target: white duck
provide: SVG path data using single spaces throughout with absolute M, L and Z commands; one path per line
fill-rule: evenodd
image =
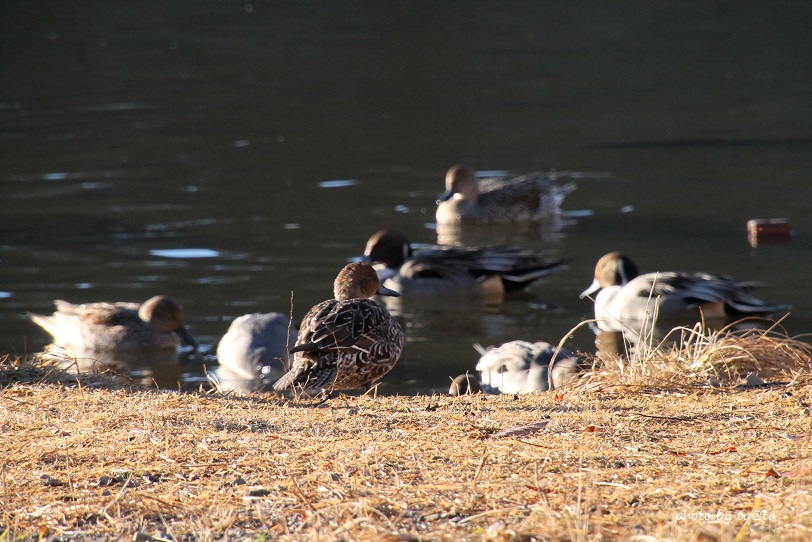
M 628 257 L 618 252 L 612 252 L 601 257 L 596 266 L 593 283 L 581 294 L 581 298 L 599 292 L 595 298 L 595 318 L 600 329 L 604 331 L 627 331 L 638 332 L 659 321 L 665 321 L 676 325 L 693 323 L 701 321 L 717 321 L 746 316 L 763 316 L 789 310 L 789 305 L 770 305 L 753 296 L 750 291 L 759 284 L 738 281 L 731 276 L 705 273 L 662 272 L 639 275 L 637 267 Z

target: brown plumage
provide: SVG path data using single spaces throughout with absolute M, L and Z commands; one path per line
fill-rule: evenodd
M 182 306 L 170 297 L 161 295 L 151 298 L 142 304 L 132 303 L 92 303 L 77 305 L 59 300 L 55 302 L 57 309 L 51 316 L 30 314 L 30 318 L 53 336 L 53 343 L 72 350 L 76 349 L 92 351 L 140 350 L 175 348 L 179 340 L 196 348 L 197 343 L 185 327 Z
M 568 175 L 559 173 L 546 175 L 534 174 L 515 177 L 507 174 L 479 179 L 473 170 L 463 165 L 457 165 L 448 170 L 446 177 L 446 190 L 437 201 L 436 220 L 438 224 L 455 224 L 534 223 L 557 217 L 560 211 L 560 205 L 566 196 L 575 189 L 575 184 L 558 182 L 560 178 Z
M 377 294 L 398 296 L 398 293 L 381 286 L 376 272 L 370 265 L 363 263 L 353 263 L 344 267 L 335 280 L 334 287 L 335 298 L 320 303 L 313 307 L 303 319 L 297 341 L 291 353 L 295 354 L 292 368 L 273 386 L 277 391 L 299 386 L 306 389 L 343 390 L 368 387 L 392 369 L 399 358 L 404 344 L 404 335 L 400 325 L 384 306 L 369 298 Z

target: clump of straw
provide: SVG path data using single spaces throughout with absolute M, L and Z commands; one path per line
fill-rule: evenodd
M 683 341 L 678 351 L 679 360 L 685 364 L 686 368 L 701 377 L 713 377 L 731 380 L 742 378 L 753 372 L 763 378 L 774 378 L 784 376 L 794 377 L 804 374 L 809 374 L 812 369 L 812 344 L 790 337 L 774 328 L 737 330 L 729 326 L 721 330 L 710 333 L 702 333 L 695 329 L 689 331 L 689 340 Z
M 693 327 L 675 327 L 661 342 L 641 341 L 630 356 L 601 354 L 594 363 L 595 368 L 577 383 L 580 388 L 590 390 L 617 386 L 659 390 L 686 391 L 693 387 L 714 384 L 736 383 L 751 374 L 756 375 L 763 379 L 782 379 L 788 382 L 809 379 L 812 374 L 812 344 L 790 337 L 776 325 L 768 329 L 739 329 L 752 321 L 745 320 L 734 323 L 713 332 L 700 324 Z
M 34 356 L 13 358 L 7 355 L 0 359 L 0 388 L 5 388 L 17 384 L 58 384 L 64 386 L 120 388 L 121 387 L 132 387 L 132 381 L 124 375 L 116 375 L 110 370 L 100 365 L 98 370 L 90 372 L 80 371 L 75 358 L 67 351 L 51 344 L 43 353 Z

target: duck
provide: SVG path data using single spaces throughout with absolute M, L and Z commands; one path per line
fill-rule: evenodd
M 459 375 L 453 379 L 450 385 L 448 394 L 453 396 L 468 395 L 478 394 L 481 390 L 479 379 L 473 375 L 467 373 Z
M 593 283 L 579 295 L 582 299 L 597 292 L 594 302 L 596 323 L 601 331 L 627 331 L 638 332 L 660 321 L 682 324 L 712 321 L 724 321 L 745 316 L 765 316 L 790 310 L 790 305 L 769 304 L 755 297 L 750 291 L 760 284 L 749 282 L 742 282 L 728 275 L 699 272 L 662 272 L 639 274 L 636 264 L 627 256 L 619 252 L 610 252 L 600 258 L 595 268 Z
M 66 349 L 85 352 L 174 349 L 181 343 L 197 349 L 198 343 L 185 326 L 183 307 L 179 302 L 167 295 L 157 295 L 140 304 L 127 302 L 103 302 L 75 304 L 62 300 L 55 300 L 56 311 L 51 315 L 29 314 L 30 319 L 53 336 L 53 343 Z
M 464 247 L 432 245 L 415 251 L 407 238 L 397 230 L 385 229 L 374 233 L 368 240 L 361 260 L 374 265 L 380 281 L 388 288 L 396 290 L 404 296 L 423 295 L 498 295 L 522 289 L 534 281 L 564 269 L 566 260 L 548 261 L 528 250 L 512 246 L 478 247 Z
M 267 376 L 281 376 L 289 363 L 289 351 L 297 341 L 298 327 L 287 315 L 277 312 L 246 314 L 235 318 L 218 344 L 216 352 L 219 365 L 244 379 L 261 378 Z
M 477 344 L 473 346 L 481 355 L 475 369 L 480 373 L 480 388 L 486 391 L 508 394 L 521 394 L 539 392 L 560 388 L 575 377 L 577 373 L 586 367 L 584 363 L 576 354 L 562 347 L 556 354 L 557 347 L 543 341 L 533 342 L 521 340 L 514 340 L 495 347 L 484 348 Z
M 452 166 L 447 172 L 445 182 L 446 190 L 437 200 L 436 220 L 439 225 L 452 225 L 469 224 L 482 225 L 502 223 L 530 224 L 556 218 L 560 212 L 560 206 L 566 196 L 577 187 L 574 183 L 561 183 L 557 181 L 567 174 L 532 174 L 520 176 L 501 175 L 479 179 L 473 170 L 463 164 Z
M 274 389 L 280 391 L 293 388 L 320 389 L 328 396 L 332 390 L 370 389 L 373 383 L 389 372 L 400 358 L 404 344 L 404 333 L 399 323 L 384 306 L 371 298 L 376 295 L 398 297 L 399 293 L 382 286 L 374 268 L 365 262 L 355 262 L 346 265 L 338 274 L 334 282 L 334 298 L 320 303 L 311 308 L 303 319 L 295 345 L 290 351 L 294 356 L 290 370 L 274 384 Z

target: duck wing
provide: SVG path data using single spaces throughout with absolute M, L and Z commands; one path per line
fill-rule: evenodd
M 750 293 L 759 284 L 751 282 L 740 282 L 728 275 L 704 273 L 691 273 L 668 272 L 664 273 L 651 273 L 633 279 L 638 297 L 679 297 L 687 308 L 693 308 L 704 303 L 722 303 L 733 312 L 755 314 L 766 314 L 789 310 L 789 305 L 770 305 Z
M 514 205 L 524 203 L 537 208 L 540 204 L 540 196 L 556 194 L 558 204 L 577 187 L 574 183 L 561 183 L 560 178 L 568 177 L 566 173 L 548 175 L 532 174 L 515 177 L 506 176 L 481 178 L 479 182 L 480 194 L 479 198 L 484 203 L 491 205 Z
M 356 359 L 361 363 L 374 361 L 381 348 L 402 348 L 402 330 L 401 341 L 392 343 L 381 340 L 388 330 L 399 327 L 384 306 L 373 300 L 360 298 L 347 300 L 328 300 L 313 307 L 303 319 L 297 343 L 289 352 L 298 353 L 291 370 L 273 386 L 278 390 L 286 389 L 294 384 L 302 384 L 310 388 L 324 388 L 335 380 L 337 375 L 339 357 L 348 352 L 356 355 Z
M 515 289 L 525 286 L 534 280 L 563 269 L 566 261 L 548 261 L 528 250 L 513 246 L 475 247 L 447 247 L 435 246 L 418 251 L 401 266 L 399 273 L 403 278 L 411 280 L 423 278 L 439 278 L 463 284 L 473 279 L 479 279 L 499 275 L 503 278 L 507 289 Z
M 561 270 L 565 268 L 566 260 L 549 261 L 528 250 L 517 247 L 507 246 L 499 246 L 480 249 L 473 254 L 474 264 L 469 272 L 473 272 L 479 276 L 484 275 L 500 274 L 506 291 L 518 290 L 536 280 Z
M 61 300 L 55 300 L 57 309 L 53 316 L 60 318 L 77 318 L 89 324 L 107 326 L 126 325 L 135 322 L 142 323 L 137 313 L 140 305 L 136 303 L 111 303 L 105 302 L 81 304 L 74 304 Z
M 370 299 L 352 299 L 343 301 L 333 300 L 326 301 L 314 307 L 305 317 L 301 326 L 298 341 L 290 353 L 324 351 L 348 348 L 363 348 L 369 341 L 369 335 L 380 326 L 388 323 L 391 317 L 384 306 Z
M 436 246 L 423 249 L 417 252 L 403 263 L 397 272 L 401 280 L 416 281 L 437 279 L 461 286 L 467 286 L 477 275 L 471 272 L 472 266 L 476 262 L 471 257 L 471 250 L 461 247 L 444 247 Z

